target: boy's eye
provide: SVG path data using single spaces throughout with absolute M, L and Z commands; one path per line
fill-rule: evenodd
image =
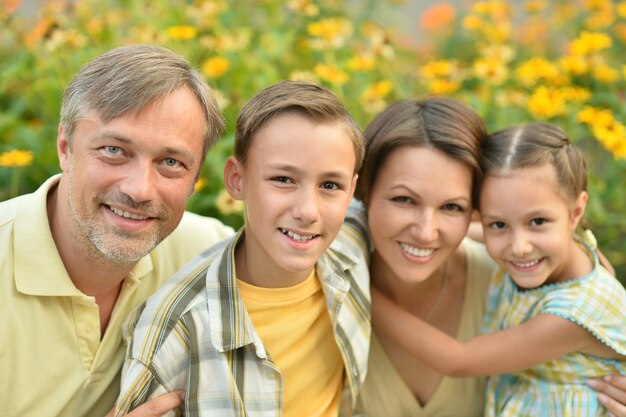
M 413 202 L 413 201 L 410 197 L 406 196 L 397 196 L 392 198 L 392 201 L 400 202 L 401 203 L 405 203 L 409 204 Z
M 328 181 L 321 184 L 321 188 L 325 190 L 338 190 L 341 188 L 337 183 Z
M 293 182 L 290 178 L 282 176 L 276 176 L 278 177 L 274 177 L 270 180 L 277 182 L 288 184 L 293 183 Z
M 546 223 L 546 219 L 542 218 L 536 218 L 531 220 L 531 225 L 540 226 Z

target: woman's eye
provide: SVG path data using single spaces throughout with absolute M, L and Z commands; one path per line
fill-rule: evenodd
M 464 211 L 462 207 L 460 205 L 453 203 L 448 203 L 450 204 L 445 204 L 443 207 L 444 210 L 451 211 L 459 212 Z
M 413 201 L 410 197 L 404 196 L 399 196 L 391 198 L 393 199 L 391 200 L 394 201 L 402 203 L 412 203 Z

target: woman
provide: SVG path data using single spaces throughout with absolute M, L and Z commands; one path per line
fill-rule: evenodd
M 372 254 L 370 268 L 372 284 L 397 304 L 455 338 L 465 340 L 479 334 L 485 309 L 488 285 L 496 266 L 482 245 L 465 237 L 471 220 L 476 194 L 476 184 L 480 178 L 480 144 L 486 134 L 485 125 L 476 113 L 464 104 L 443 98 L 432 98 L 422 101 L 404 101 L 394 104 L 378 115 L 365 131 L 367 146 L 365 163 L 359 174 L 357 196 L 368 209 L 368 224 L 375 250 Z M 465 378 L 447 378 L 413 357 L 396 343 L 374 328 L 372 339 L 367 379 L 361 393 L 359 407 L 369 416 L 481 416 L 483 411 L 485 379 L 481 377 Z M 610 389 L 605 387 L 609 382 L 599 381 L 600 389 L 614 400 L 614 413 L 619 416 L 621 399 L 625 398 L 621 377 L 613 377 Z

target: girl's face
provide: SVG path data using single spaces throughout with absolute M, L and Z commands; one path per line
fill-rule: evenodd
M 405 282 L 423 282 L 436 271 L 458 246 L 467 232 L 472 210 L 471 194 L 472 180 L 472 171 L 464 164 L 435 149 L 411 146 L 402 146 L 392 151 L 381 168 L 370 195 L 368 205 L 368 218 L 369 228 L 376 250 L 374 257 L 384 263 L 386 272 Z
M 586 193 L 582 192 L 576 202 L 568 202 L 560 192 L 555 169 L 551 164 L 538 167 L 521 168 L 511 170 L 502 175 L 486 177 L 482 186 L 480 200 L 481 216 L 487 249 L 492 258 L 509 273 L 518 287 L 527 289 L 572 278 L 569 269 L 573 242 L 573 233 L 584 212 L 586 201 Z

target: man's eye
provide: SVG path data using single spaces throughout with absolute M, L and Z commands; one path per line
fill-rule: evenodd
M 178 165 L 179 163 L 179 161 L 175 159 L 171 158 L 165 158 L 164 162 L 166 166 L 170 167 L 174 167 Z
M 121 151 L 121 149 L 119 147 L 115 146 L 105 146 L 104 149 L 105 149 L 107 153 L 115 155 L 120 153 Z

